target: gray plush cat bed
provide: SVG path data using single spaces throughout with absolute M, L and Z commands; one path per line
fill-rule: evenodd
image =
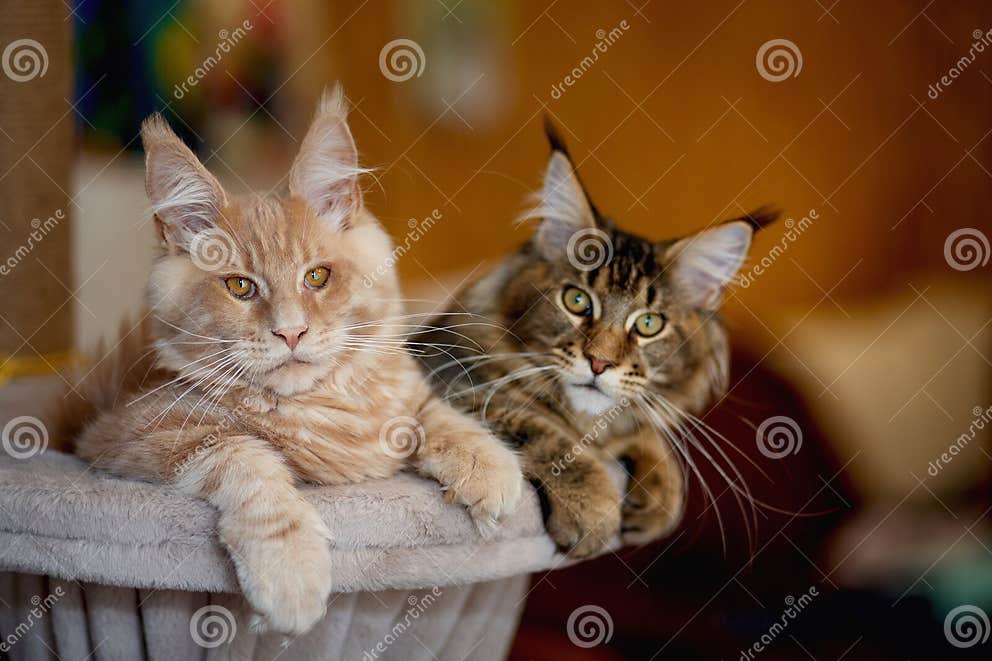
M 216 512 L 204 501 L 183 496 L 166 486 L 123 480 L 99 474 L 74 457 L 53 451 L 33 455 L 6 442 L 0 456 L 0 650 L 13 659 L 196 659 L 200 658 L 297 659 L 498 659 L 506 656 L 524 602 L 528 573 L 565 564 L 544 531 L 536 494 L 529 489 L 519 510 L 483 540 L 463 508 L 443 502 L 437 483 L 409 475 L 343 487 L 308 487 L 305 492 L 333 533 L 334 591 L 325 619 L 305 636 L 289 641 L 278 634 L 255 635 L 247 626 L 250 613 L 240 596 L 233 567 L 215 538 Z M 38 407 L 40 388 L 23 383 L 0 390 L 0 425 Z

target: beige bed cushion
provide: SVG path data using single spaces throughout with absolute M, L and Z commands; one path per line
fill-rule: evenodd
M 221 592 L 238 591 L 232 565 L 215 537 L 216 511 L 203 500 L 184 496 L 168 486 L 115 478 L 96 471 L 76 458 L 53 450 L 57 439 L 47 439 L 47 450 L 39 453 L 40 445 L 7 444 L 0 453 L 0 569 L 119 586 Z M 301 487 L 331 529 L 335 592 L 469 584 L 557 567 L 567 562 L 544 531 L 537 494 L 527 485 L 520 508 L 484 539 L 462 506 L 444 502 L 437 482 L 402 473 L 394 478 L 338 487 Z M 44 407 L 59 383 L 53 378 L 18 381 L 0 389 L 0 428 L 16 416 L 43 416 Z

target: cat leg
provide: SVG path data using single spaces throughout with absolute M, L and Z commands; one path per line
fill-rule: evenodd
M 440 482 L 448 500 L 464 504 L 482 532 L 494 527 L 499 519 L 515 510 L 521 498 L 523 482 L 518 456 L 477 421 L 457 411 L 438 398 L 432 396 L 421 409 L 418 417 L 424 429 L 424 438 L 413 458 L 417 469 Z
M 685 483 L 682 469 L 673 451 L 663 440 L 649 432 L 643 432 L 612 441 L 606 449 L 624 463 L 630 476 L 622 508 L 621 530 L 624 543 L 639 545 L 655 540 L 672 531 L 682 518 L 685 508 Z
M 547 509 L 545 522 L 548 533 L 562 551 L 573 557 L 586 557 L 602 551 L 615 537 L 620 529 L 621 509 L 621 495 L 606 467 L 597 448 L 585 447 L 539 427 L 530 429 L 526 434 L 527 441 L 522 445 L 525 473 L 536 485 L 540 491 Z
M 302 634 L 324 616 L 331 587 L 331 567 L 328 532 L 314 507 L 304 499 L 295 484 L 294 477 L 278 453 L 265 442 L 250 436 L 231 436 L 222 438 L 205 449 L 193 446 L 186 457 L 178 456 L 176 486 L 185 493 L 206 499 L 220 511 L 218 526 L 220 540 L 230 553 L 245 597 L 256 613 L 251 626 L 257 631 L 273 630 L 289 634 Z

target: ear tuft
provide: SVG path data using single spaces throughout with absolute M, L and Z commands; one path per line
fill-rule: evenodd
M 329 91 L 325 89 L 318 104 L 317 111 L 290 171 L 289 188 L 291 193 L 303 199 L 313 211 L 335 229 L 344 229 L 348 227 L 354 215 L 362 205 L 362 195 L 359 183 L 360 174 L 370 171 L 359 167 L 357 149 L 347 122 L 347 104 L 341 85 L 337 84 Z
M 329 89 L 325 87 L 322 91 L 317 110 L 317 116 L 332 115 L 346 119 L 348 110 L 347 103 L 342 86 L 338 81 Z
M 765 205 L 746 214 L 738 219 L 749 224 L 755 232 L 760 230 L 775 222 L 781 215 L 781 211 L 769 205 Z
M 553 152 L 557 151 L 563 153 L 571 162 L 571 157 L 564 139 L 556 124 L 552 121 L 549 115 L 544 115 L 544 125 L 545 133 L 552 151 Z
M 753 236 L 753 228 L 747 221 L 740 220 L 729 222 L 678 241 L 667 250 L 666 254 L 672 279 L 676 287 L 692 307 L 714 310 L 718 308 L 722 300 L 723 291 L 740 268 L 745 258 Z
M 204 167 L 193 153 L 172 130 L 162 116 L 156 112 L 142 123 L 141 135 L 146 157 L 146 191 L 152 206 L 152 211 L 161 224 L 163 238 L 177 250 L 186 250 L 191 237 L 204 230 L 214 226 L 226 202 L 226 195 L 216 178 Z
M 589 200 L 556 128 L 546 118 L 546 130 L 552 146 L 552 152 L 545 172 L 542 189 L 537 196 L 536 204 L 523 214 L 520 220 L 535 218 L 542 219 L 534 234 L 534 243 L 546 259 L 554 261 L 566 256 L 568 243 L 576 233 L 582 230 L 597 228 L 596 213 Z

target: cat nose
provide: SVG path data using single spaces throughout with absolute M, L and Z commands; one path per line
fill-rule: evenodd
M 307 332 L 308 327 L 304 326 L 273 330 L 272 334 L 282 337 L 288 347 L 292 350 L 294 350 L 298 344 L 300 337 Z
M 607 369 L 615 366 L 614 362 L 610 360 L 594 356 L 586 353 L 586 357 L 589 361 L 592 372 L 596 375 L 600 375 Z

